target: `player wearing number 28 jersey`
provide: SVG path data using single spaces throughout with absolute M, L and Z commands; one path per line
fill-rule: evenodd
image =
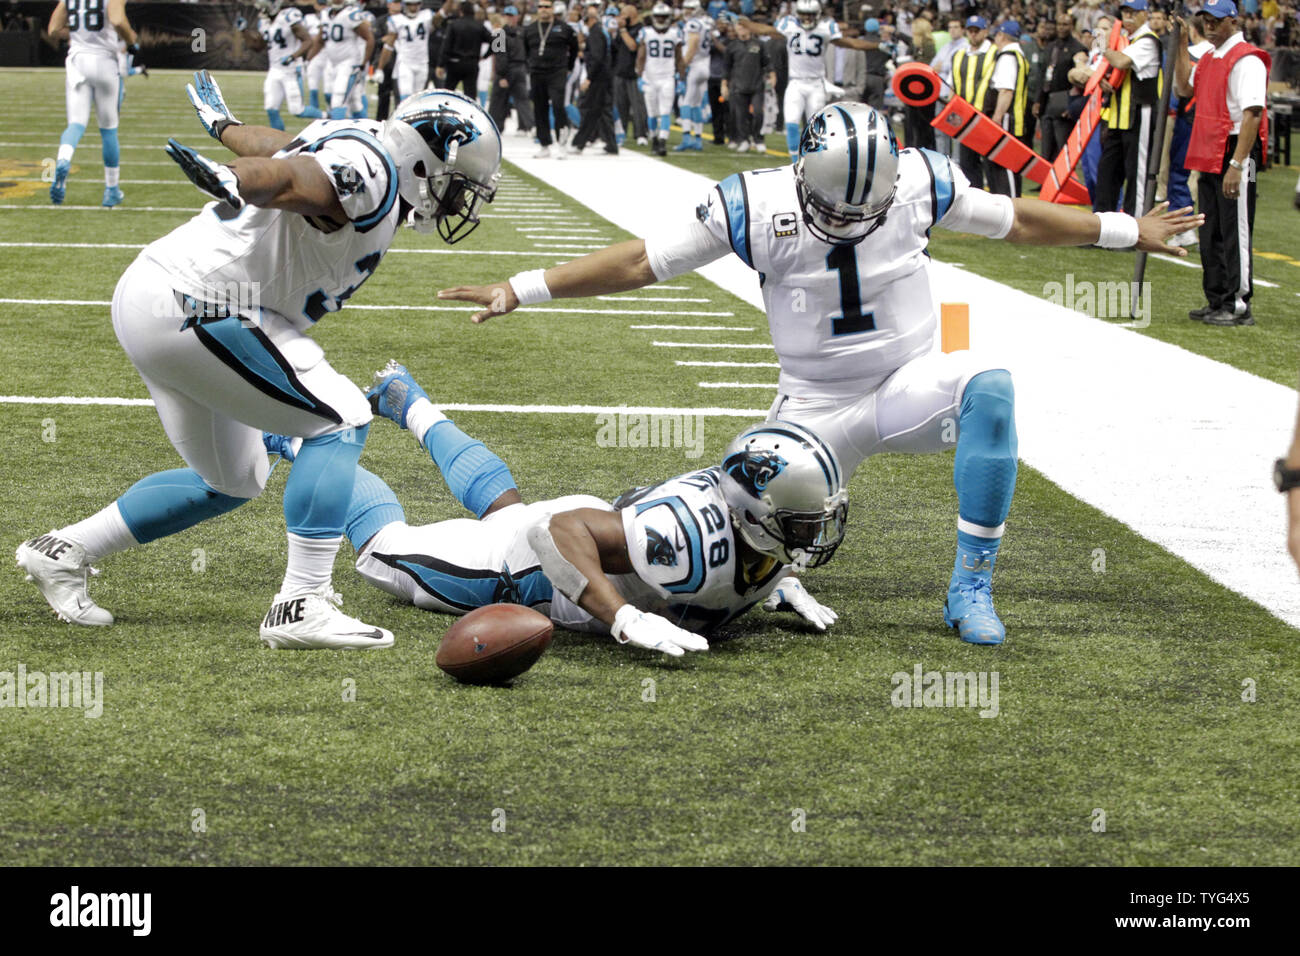
M 1164 240 L 1201 217 L 1158 210 L 1138 221 L 1119 212 L 1096 215 L 1031 199 L 994 196 L 973 188 L 946 157 L 926 150 L 899 150 L 886 118 L 863 103 L 830 105 L 814 116 L 803 133 L 795 166 L 746 171 L 726 178 L 699 198 L 694 218 L 647 240 L 626 242 L 552 269 L 521 273 L 505 284 L 444 290 L 439 297 L 472 301 L 489 307 L 477 321 L 499 312 L 557 297 L 626 291 L 690 271 L 731 253 L 757 273 L 782 374 L 770 418 L 803 425 L 832 447 L 847 475 L 869 456 L 883 452 L 926 453 L 956 447 L 954 478 L 958 499 L 958 548 L 943 617 L 968 643 L 1000 644 L 1006 633 L 991 604 L 991 576 L 1016 480 L 1017 444 L 1010 373 L 967 352 L 937 353 L 926 247 L 933 226 L 1037 245 L 1091 244 L 1167 251 Z
M 328 364 L 320 347 L 303 332 L 343 303 L 374 272 L 402 222 L 454 242 L 474 229 L 481 204 L 492 199 L 499 176 L 501 138 L 489 117 L 476 104 L 449 92 L 427 92 L 409 100 L 387 121 L 318 121 L 298 135 L 241 124 L 232 117 L 214 80 L 202 71 L 188 92 L 207 131 L 240 158 L 222 166 L 171 139 L 167 151 L 192 181 L 215 200 L 188 222 L 145 249 L 119 280 L 111 305 L 116 336 L 148 387 L 166 432 L 187 467 L 150 475 L 96 515 L 19 546 L 17 558 L 59 616 L 79 624 L 106 625 L 113 619 L 85 593 L 88 562 L 170 534 L 233 509 L 261 493 L 269 471 L 262 431 L 296 436 L 304 441 L 283 495 L 289 554 L 287 573 L 259 634 L 272 647 L 384 647 L 392 643 L 392 634 L 341 614 L 330 582 L 358 460 L 372 416 L 362 391 Z

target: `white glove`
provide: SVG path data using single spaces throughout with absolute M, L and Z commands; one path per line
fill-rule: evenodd
M 793 576 L 786 576 L 779 581 L 776 588 L 763 605 L 764 610 L 773 611 L 793 611 L 812 624 L 820 631 L 824 631 L 838 619 L 838 614 L 831 609 L 818 603 L 804 587 L 799 579 Z
M 630 604 L 625 604 L 616 613 L 611 632 L 617 642 L 662 652 L 670 656 L 681 657 L 686 650 L 697 651 L 706 651 L 710 648 L 706 639 L 676 626 L 661 616 L 641 611 Z
M 187 84 L 186 90 L 201 122 L 209 134 L 220 142 L 221 134 L 227 126 L 242 125 L 233 115 L 225 102 L 217 82 L 207 70 L 195 72 L 193 84 Z

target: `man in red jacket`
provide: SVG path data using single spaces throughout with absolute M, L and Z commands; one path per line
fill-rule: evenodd
M 1202 56 L 1193 68 L 1186 45 L 1179 44 L 1175 72 L 1176 90 L 1180 96 L 1196 95 L 1197 108 L 1185 167 L 1201 171 L 1197 202 L 1206 219 L 1199 232 L 1206 306 L 1190 313 L 1191 317 L 1216 326 L 1255 325 L 1250 306 L 1253 289 L 1252 241 L 1256 199 L 1256 172 L 1264 157 L 1267 128 L 1264 113 L 1270 56 L 1245 41 L 1238 24 L 1234 0 L 1207 0 L 1198 16 L 1201 30 L 1214 49 Z

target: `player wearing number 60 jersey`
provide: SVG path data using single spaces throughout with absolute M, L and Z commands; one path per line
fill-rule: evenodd
M 374 585 L 421 608 L 458 615 L 491 603 L 518 603 L 535 608 L 568 629 L 612 633 L 616 639 L 675 655 L 709 646 L 702 638 L 764 600 L 773 609 L 794 609 L 821 630 L 835 620 L 834 612 L 817 604 L 788 573 L 791 563 L 819 565 L 829 560 L 843 537 L 848 503 L 834 453 L 813 434 L 797 426 L 767 423 L 746 429 L 726 450 L 721 465 L 684 474 L 659 484 L 627 492 L 610 503 L 588 494 L 524 504 L 506 464 L 439 412 L 404 367 L 392 362 L 377 374 L 369 394 L 374 410 L 412 432 L 437 464 L 453 494 L 475 517 L 410 526 L 394 493 L 383 480 L 359 467 L 346 523 L 359 573 Z M 268 436 L 267 447 L 291 458 L 293 445 L 280 436 Z
M 61 137 L 50 194 L 52 204 L 63 204 L 72 157 L 88 122 L 92 99 L 95 106 L 101 136 L 105 181 L 103 207 L 120 205 L 124 197 L 120 187 L 120 150 L 117 132 L 121 86 L 118 57 L 119 42 L 125 42 L 130 55 L 138 54 L 137 36 L 125 13 L 125 0 L 59 0 L 47 26 L 51 37 L 67 36 L 69 41 L 65 87 L 68 124 Z
M 363 98 L 365 91 L 365 65 L 370 62 L 375 39 L 369 23 L 362 8 L 345 0 L 331 0 L 331 6 L 321 13 L 320 35 L 324 44 L 322 53 L 326 58 L 324 86 L 330 101 L 329 118 L 334 119 L 363 116 Z
M 223 166 L 172 140 L 167 152 L 198 187 L 214 198 L 196 217 L 144 249 L 118 282 L 112 301 L 113 330 L 150 392 L 167 435 L 188 467 L 147 476 L 99 514 L 20 545 L 16 558 L 60 617 L 82 625 L 106 625 L 114 619 L 85 593 L 89 561 L 171 534 L 231 510 L 261 493 L 269 471 L 261 431 L 275 431 L 304 439 L 284 496 L 289 558 L 285 579 L 259 631 L 262 642 L 273 647 L 385 647 L 393 635 L 338 612 L 330 581 L 360 453 L 372 415 L 362 392 L 327 363 L 320 346 L 304 334 L 319 318 L 336 311 L 373 274 L 402 222 L 454 242 L 474 229 L 481 204 L 494 198 L 502 149 L 496 127 L 477 105 L 449 92 L 426 92 L 407 101 L 386 123 L 318 121 L 297 136 L 235 121 L 210 75 L 201 71 L 188 91 L 204 127 L 239 158 Z
M 730 175 L 700 197 L 693 216 L 657 237 L 625 242 L 552 269 L 522 273 L 505 283 L 445 290 L 439 296 L 487 305 L 475 320 L 555 297 L 624 292 L 691 271 L 731 253 L 757 273 L 781 370 L 772 419 L 805 426 L 832 448 L 847 476 L 867 457 L 883 452 L 928 453 L 956 447 L 954 479 L 958 499 L 958 547 L 943 617 L 968 643 L 1000 644 L 1006 633 L 992 606 L 991 585 L 993 567 L 1014 490 L 1018 454 L 1010 373 L 970 352 L 938 353 L 926 250 L 929 232 L 934 226 L 1022 243 L 1041 245 L 1097 245 L 1170 251 L 1164 240 L 1204 218 L 1160 209 L 1139 220 L 1121 213 L 1093 214 L 1033 199 L 994 196 L 973 188 L 946 157 L 926 150 L 899 150 L 886 118 L 863 103 L 834 104 L 814 116 L 802 136 L 797 164 Z

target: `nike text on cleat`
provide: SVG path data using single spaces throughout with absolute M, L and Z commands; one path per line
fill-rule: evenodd
M 1004 626 L 993 608 L 991 586 L 986 580 L 972 583 L 961 582 L 951 585 L 943 610 L 944 622 L 948 627 L 957 629 L 962 641 L 978 645 L 998 645 L 1004 642 L 1006 634 Z
M 66 184 L 70 168 L 70 162 L 66 160 L 57 161 L 54 180 L 50 188 L 50 196 L 52 204 L 62 204 L 66 194 Z
M 366 624 L 345 614 L 340 609 L 343 599 L 327 584 L 315 590 L 291 595 L 277 594 L 260 627 L 259 636 L 261 643 L 272 649 L 366 649 L 391 647 L 394 642 L 393 634 L 387 630 Z
M 96 572 L 87 563 L 83 546 L 61 538 L 52 532 L 22 543 L 17 549 L 15 555 L 18 566 L 39 589 L 60 620 L 86 626 L 105 626 L 114 623 L 112 614 L 94 603 L 87 593 L 88 575 Z
M 124 194 L 120 188 L 115 186 L 110 188 L 106 186 L 102 203 L 103 207 L 110 208 L 122 203 L 124 199 Z
M 384 368 L 376 372 L 370 388 L 365 393 L 374 412 L 393 421 L 402 427 L 406 427 L 406 416 L 412 404 L 422 398 L 428 401 L 428 395 L 415 381 L 406 368 L 395 360 L 390 360 Z

